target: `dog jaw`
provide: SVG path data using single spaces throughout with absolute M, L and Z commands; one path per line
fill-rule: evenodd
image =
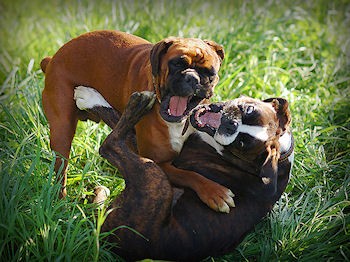
M 208 134 L 204 132 L 198 132 L 198 134 L 202 140 L 208 144 L 215 149 L 218 154 L 223 155 L 223 153 L 224 147 L 216 141 L 213 137 Z
M 238 134 L 238 132 L 235 133 L 235 134 L 228 136 L 224 134 L 220 134 L 216 131 L 214 136 L 214 140 L 218 143 L 223 146 L 228 145 L 234 142 Z

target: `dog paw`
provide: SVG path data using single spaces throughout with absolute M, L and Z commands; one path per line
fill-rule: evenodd
M 134 92 L 131 96 L 127 105 L 126 110 L 130 112 L 128 113 L 131 115 L 140 117 L 147 113 L 149 111 L 150 111 L 154 104 L 156 97 L 156 95 L 152 92 L 148 91 L 144 91 L 142 92 Z
M 93 203 L 95 203 L 100 207 L 102 207 L 105 201 L 109 196 L 110 195 L 110 191 L 107 187 L 103 186 L 98 186 L 94 188 L 95 199 L 94 197 Z
M 81 110 L 85 110 L 100 106 L 103 107 L 111 108 L 110 104 L 108 103 L 98 91 L 93 88 L 84 86 L 79 86 L 75 88 L 74 93 L 74 98 L 76 102 L 77 107 Z
M 265 185 L 267 185 L 271 183 L 271 178 L 266 177 L 262 177 L 262 180 Z
M 197 192 L 201 200 L 205 203 L 212 209 L 219 212 L 228 213 L 230 212 L 230 208 L 234 208 L 235 207 L 234 196 L 235 196 L 230 189 L 227 188 L 216 183 L 211 181 L 212 183 L 205 185 L 200 192 Z

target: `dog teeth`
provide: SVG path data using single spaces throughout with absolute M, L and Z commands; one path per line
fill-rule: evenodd
M 168 115 L 172 116 L 170 115 L 172 115 L 171 112 L 170 107 L 168 110 Z

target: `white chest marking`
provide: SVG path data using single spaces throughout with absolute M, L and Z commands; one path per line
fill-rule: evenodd
M 168 129 L 170 140 L 171 145 L 172 149 L 178 153 L 180 152 L 185 141 L 187 140 L 188 136 L 194 132 L 194 128 L 190 125 L 184 135 L 182 135 L 182 133 L 185 123 L 186 120 L 181 121 L 183 122 L 177 123 L 172 123 L 166 122 Z

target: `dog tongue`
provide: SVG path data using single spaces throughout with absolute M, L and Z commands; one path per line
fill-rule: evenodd
M 170 99 L 169 106 L 170 114 L 174 116 L 182 116 L 184 113 L 187 107 L 187 105 L 188 97 L 172 96 Z
M 221 123 L 221 113 L 207 112 L 200 116 L 199 117 L 200 121 L 203 126 L 206 124 L 212 127 L 218 129 Z

